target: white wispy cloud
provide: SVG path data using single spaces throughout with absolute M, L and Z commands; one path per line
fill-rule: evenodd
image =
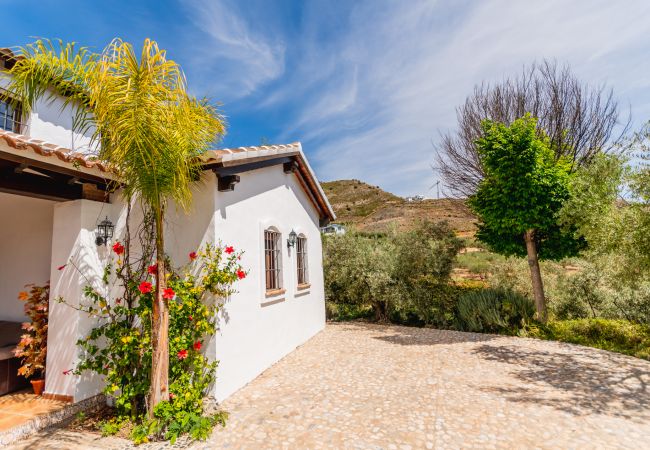
M 255 20 L 238 3 L 204 0 L 185 2 L 194 24 L 208 38 L 196 48 L 197 64 L 207 64 L 211 78 L 202 81 L 219 90 L 219 98 L 244 100 L 252 115 L 286 110 L 282 132 L 273 137 L 279 141 L 301 140 L 321 179 L 359 178 L 401 195 L 426 192 L 436 178 L 429 165 L 434 161 L 434 145 L 441 133 L 455 127 L 455 110 L 478 83 L 497 80 L 520 71 L 523 65 L 546 58 L 570 64 L 576 74 L 587 82 L 612 86 L 623 108 L 630 102 L 636 122 L 650 118 L 650 59 L 648 53 L 650 2 L 642 0 L 621 2 L 602 0 L 523 2 L 499 0 L 445 2 L 424 0 L 398 1 L 362 0 L 353 4 L 317 0 L 301 3 L 300 20 L 292 25 L 292 33 L 270 20 Z
M 192 59 L 190 64 L 203 67 L 199 73 L 204 74 L 204 79 L 197 80 L 202 88 L 218 92 L 220 98 L 230 101 L 250 95 L 260 86 L 283 75 L 285 67 L 285 45 L 277 35 L 263 33 L 263 27 L 256 27 L 244 17 L 236 2 L 229 2 L 225 0 L 184 0 L 183 2 L 192 23 L 198 30 L 188 29 L 188 33 L 193 41 L 187 43 Z

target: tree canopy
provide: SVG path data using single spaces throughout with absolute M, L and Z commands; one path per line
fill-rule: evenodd
M 526 256 L 524 236 L 527 230 L 534 229 L 539 259 L 558 259 L 575 254 L 582 245 L 582 241 L 563 229 L 555 216 L 569 196 L 570 162 L 565 158 L 556 159 L 547 137 L 537 132 L 537 119 L 528 115 L 514 121 L 511 126 L 487 120 L 482 123 L 482 136 L 476 143 L 485 176 L 479 185 L 476 194 L 470 197 L 469 203 L 480 219 L 477 237 L 494 251 L 507 256 Z
M 538 119 L 538 131 L 546 135 L 548 144 L 556 159 L 564 158 L 573 170 L 589 161 L 599 152 L 606 149 L 618 141 L 617 135 L 613 135 L 615 128 L 619 123 L 618 107 L 611 89 L 587 85 L 574 76 L 568 66 L 559 66 L 550 60 L 522 68 L 522 72 L 518 75 L 493 84 L 484 83 L 475 87 L 474 91 L 457 110 L 458 127 L 455 131 L 444 134 L 437 148 L 437 162 L 447 189 L 457 197 L 467 197 L 474 194 L 485 173 L 476 144 L 483 132 L 482 121 L 486 119 L 508 125 L 528 112 Z

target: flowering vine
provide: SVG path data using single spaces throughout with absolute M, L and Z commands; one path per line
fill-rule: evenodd
M 74 369 L 75 375 L 90 371 L 104 376 L 106 383 L 104 393 L 114 398 L 119 420 L 129 420 L 135 423 L 132 436 L 135 442 L 146 442 L 153 434 L 174 440 L 180 433 L 202 430 L 224 420 L 222 416 L 209 419 L 203 417 L 203 399 L 215 377 L 218 362 L 209 360 L 202 352 L 204 342 L 216 333 L 218 312 L 226 298 L 235 292 L 233 285 L 247 275 L 239 261 L 243 252 L 237 252 L 230 246 L 208 245 L 189 254 L 185 265 L 176 270 L 170 270 L 163 295 L 169 306 L 170 401 L 161 403 L 155 410 L 153 423 L 146 420 L 146 396 L 149 390 L 152 352 L 151 343 L 151 318 L 157 266 L 139 263 L 140 271 L 129 267 L 128 248 L 118 241 L 111 247 L 116 259 L 107 264 L 103 279 L 104 288 L 84 287 L 85 304 L 78 308 L 99 319 L 98 326 L 77 343 L 83 350 L 81 361 Z M 110 280 L 116 280 L 121 288 L 118 298 L 110 298 Z

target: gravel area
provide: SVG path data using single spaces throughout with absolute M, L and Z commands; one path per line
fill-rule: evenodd
M 209 441 L 191 444 L 193 449 L 338 448 L 403 449 L 448 448 L 641 448 L 650 446 L 650 362 L 594 349 L 556 342 L 438 330 L 353 323 L 327 324 L 326 329 L 227 400 L 223 405 L 231 414 L 227 427 L 215 431 Z M 53 428 L 9 447 L 13 449 L 59 449 L 130 448 L 127 441 Z M 168 448 L 168 445 L 154 444 L 138 447 L 142 449 Z

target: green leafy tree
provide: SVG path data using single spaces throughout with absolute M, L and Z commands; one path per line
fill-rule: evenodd
M 493 251 L 508 256 L 527 256 L 529 265 L 535 303 L 539 320 L 545 321 L 547 316 L 543 284 L 539 263 L 540 259 L 559 259 L 576 254 L 583 242 L 558 224 L 557 213 L 569 196 L 570 162 L 562 158 L 557 159 L 550 147 L 548 139 L 537 127 L 535 118 L 528 115 L 514 121 L 511 126 L 488 120 L 482 122 L 482 137 L 475 142 L 485 176 L 479 184 L 477 192 L 468 201 L 480 220 L 477 237 Z
M 138 199 L 154 216 L 157 271 L 152 317 L 152 364 L 149 400 L 151 415 L 158 403 L 169 398 L 169 309 L 164 297 L 168 269 L 165 264 L 164 228 L 165 210 L 170 199 L 183 208 L 188 208 L 191 200 L 191 184 L 199 179 L 200 156 L 224 130 L 224 121 L 213 106 L 188 94 L 185 77 L 179 65 L 167 57 L 154 41 L 146 39 L 139 54 L 131 44 L 115 39 L 99 54 L 73 45 L 40 40 L 19 49 L 19 58 L 10 72 L 9 90 L 23 106 L 25 112 L 29 112 L 41 97 L 50 101 L 63 96 L 66 105 L 75 111 L 74 129 L 92 133 L 93 143 L 99 147 L 97 157 L 109 165 L 120 178 L 128 201 Z
M 633 284 L 644 279 L 650 279 L 650 236 L 648 232 L 650 228 L 650 166 L 646 163 L 650 157 L 650 122 L 641 131 L 637 133 L 624 145 L 622 155 L 600 155 L 588 166 L 578 171 L 570 184 L 571 198 L 560 213 L 561 220 L 568 226 L 575 226 L 577 236 L 585 238 L 589 245 L 589 256 L 616 256 L 619 262 L 615 265 L 620 269 L 617 277 L 622 283 Z M 630 164 L 629 157 L 636 158 L 635 164 Z

